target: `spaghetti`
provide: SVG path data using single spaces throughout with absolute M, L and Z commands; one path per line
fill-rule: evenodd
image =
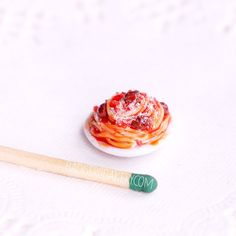
M 99 106 L 95 106 L 93 112 L 88 119 L 87 124 L 90 134 L 100 142 L 114 147 L 126 149 L 147 144 L 155 144 L 165 136 L 171 118 L 168 107 L 165 103 L 157 101 L 155 98 L 147 96 L 147 94 L 136 90 L 130 90 L 126 93 L 124 92 L 118 93 Z

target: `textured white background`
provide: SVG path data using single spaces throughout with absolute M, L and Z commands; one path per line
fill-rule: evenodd
M 152 194 L 143 194 L 95 183 L 77 180 L 0 163 L 0 236 L 36 236 L 40 235 L 61 236 L 93 235 L 97 236 L 116 235 L 177 235 L 236 236 L 236 128 L 235 124 L 236 114 L 235 106 L 236 68 L 236 0 L 135 0 L 131 1 L 85 0 L 0 0 L 0 144 L 26 150 L 82 162 L 136 172 L 153 174 L 159 181 L 159 188 Z M 173 127 L 171 135 L 156 153 L 144 157 L 134 158 L 114 158 L 95 150 L 85 139 L 81 131 L 82 124 L 94 105 L 98 104 L 117 91 L 124 91 L 130 89 L 139 89 L 147 92 L 168 104 L 173 116 Z

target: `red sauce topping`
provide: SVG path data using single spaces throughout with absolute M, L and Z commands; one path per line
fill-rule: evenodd
M 122 92 L 115 95 L 109 100 L 102 104 L 98 107 L 94 107 L 94 111 L 102 122 L 108 122 L 109 119 L 112 123 L 114 122 L 117 126 L 125 128 L 129 127 L 136 130 L 147 131 L 152 131 L 153 123 L 154 122 L 152 114 L 154 109 L 155 111 L 158 107 L 157 102 L 154 98 L 150 98 L 144 93 L 142 93 L 137 90 L 130 90 L 126 93 Z M 112 115 L 113 119 L 108 118 L 107 106 L 107 102 L 109 102 L 110 111 Z M 168 108 L 166 104 L 162 103 L 166 113 L 168 112 Z
M 136 90 L 132 91 L 131 90 L 129 91 L 125 94 L 124 100 L 126 105 L 128 105 L 133 102 L 134 102 L 135 98 L 136 100 L 136 95 L 140 92 Z
M 100 131 L 96 126 L 93 126 L 92 128 L 91 126 L 92 132 L 97 134 L 101 132 Z
M 144 130 L 150 130 L 152 127 L 153 121 L 152 117 L 149 117 L 141 115 L 139 116 L 137 116 L 137 118 L 131 122 L 131 126 L 130 127 L 137 130 L 137 129 Z
M 96 113 L 98 110 L 98 106 L 94 106 L 93 111 Z
M 99 119 L 100 117 L 102 121 L 105 122 L 108 120 L 108 116 L 106 107 L 106 103 L 104 103 L 100 105 L 97 111 L 97 113 L 99 117 Z
M 110 102 L 110 107 L 114 108 L 116 111 L 116 107 L 120 104 L 120 100 L 124 98 L 125 94 L 126 93 L 121 92 L 123 93 L 119 93 L 112 97 L 111 101 Z

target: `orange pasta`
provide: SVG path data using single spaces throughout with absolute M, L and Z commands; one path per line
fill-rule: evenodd
M 167 105 L 162 102 L 158 102 L 155 98 L 147 96 L 147 94 L 134 90 L 130 90 L 127 92 L 118 93 L 99 106 L 95 106 L 93 112 L 87 122 L 89 132 L 100 142 L 118 148 L 130 148 L 147 144 L 152 144 L 156 143 L 166 135 L 166 131 L 170 122 L 171 118 Z

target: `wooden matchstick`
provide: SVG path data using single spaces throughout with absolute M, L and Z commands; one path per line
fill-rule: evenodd
M 155 178 L 149 175 L 138 174 L 122 171 L 101 167 L 94 166 L 82 163 L 69 161 L 64 160 L 43 155 L 37 154 L 15 149 L 3 146 L 0 146 L 0 161 L 6 162 L 35 169 L 37 170 L 49 172 L 66 176 L 71 177 L 83 179 L 108 184 L 138 191 L 147 192 L 151 192 L 155 190 L 157 186 L 157 182 Z

